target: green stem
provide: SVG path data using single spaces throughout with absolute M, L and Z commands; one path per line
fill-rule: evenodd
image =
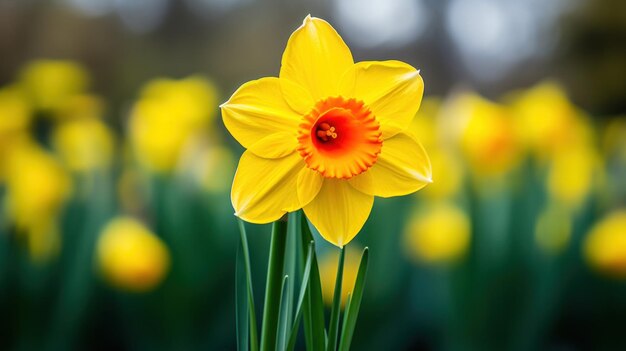
M 238 220 L 238 223 L 240 231 L 241 241 L 244 258 L 247 292 L 247 296 L 249 316 L 249 322 L 250 344 L 251 351 L 258 351 L 258 345 L 257 324 L 254 300 L 254 295 L 252 287 L 251 268 L 247 236 L 244 224 L 242 220 Z
M 266 286 L 266 291 L 264 307 L 262 332 L 261 341 L 261 351 L 270 351 L 276 349 L 276 339 L 279 315 L 280 303 L 280 297 L 282 288 L 287 232 L 287 220 L 279 220 L 274 223 L 272 231 Z
M 329 336 L 328 340 L 327 351 L 335 351 L 337 347 L 337 339 L 339 327 L 339 318 L 341 307 L 342 287 L 344 259 L 345 255 L 345 247 L 340 248 L 340 254 L 338 263 L 337 274 L 335 284 L 333 303 L 329 327 Z

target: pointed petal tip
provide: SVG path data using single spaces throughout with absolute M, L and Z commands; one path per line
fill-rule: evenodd
M 220 104 L 218 107 L 221 109 L 226 108 L 230 101 L 229 99 L 228 101 L 226 101 Z

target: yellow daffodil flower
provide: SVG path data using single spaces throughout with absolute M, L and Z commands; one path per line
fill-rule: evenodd
M 22 70 L 20 78 L 20 83 L 28 94 L 36 108 L 50 111 L 54 111 L 61 107 L 72 96 L 83 92 L 89 86 L 89 78 L 87 73 L 84 68 L 75 62 L 63 60 L 38 60 L 29 64 Z
M 322 289 L 322 296 L 324 303 L 330 306 L 333 302 L 335 285 L 339 258 L 339 250 L 330 250 L 322 255 L 319 261 L 319 265 L 320 281 Z M 349 294 L 352 294 L 358 273 L 362 250 L 350 246 L 345 249 L 345 253 L 342 280 L 342 288 L 341 305 L 345 306 Z
M 34 261 L 44 261 L 54 256 L 58 249 L 60 241 L 58 226 L 58 217 L 70 193 L 71 187 L 71 179 L 56 159 L 31 141 L 21 140 L 19 145 L 15 145 L 9 154 L 6 170 L 7 192 L 6 205 L 10 219 L 14 222 L 19 232 L 26 235 L 31 256 Z
M 408 255 L 419 262 L 434 263 L 449 263 L 463 256 L 469 246 L 471 233 L 471 225 L 470 220 L 465 212 L 455 205 L 445 202 L 438 202 L 428 207 L 424 212 L 419 211 L 409 220 L 405 233 L 405 241 Z
M 555 154 L 549 167 L 547 179 L 546 178 L 548 192 L 551 197 L 570 209 L 574 210 L 580 207 L 585 201 L 598 177 L 601 170 L 600 158 L 595 150 L 589 145 L 573 145 L 567 150 Z
M 151 290 L 163 280 L 169 270 L 170 260 L 169 251 L 163 242 L 140 222 L 130 217 L 119 217 L 110 221 L 103 230 L 97 244 L 97 259 L 99 267 L 105 278 L 115 287 L 134 292 L 143 292 Z
M 69 170 L 76 172 L 86 172 L 107 169 L 112 162 L 114 143 L 112 132 L 101 120 L 93 118 L 80 118 L 78 119 L 68 120 L 56 126 L 53 135 L 53 145 Z
M 598 271 L 611 276 L 622 279 L 626 278 L 626 209 L 620 209 L 604 218 L 592 228 L 585 241 L 584 246 L 584 253 L 589 264 Z
M 0 89 L 0 180 L 4 175 L 4 171 L 10 150 L 11 145 L 15 144 L 17 140 L 21 139 L 29 127 L 31 118 L 31 108 L 20 89 L 13 86 Z
M 322 19 L 307 16 L 302 25 L 291 35 L 283 55 L 279 78 L 268 77 L 243 84 L 221 108 L 224 124 L 237 141 L 247 149 L 240 160 L 233 184 L 231 198 L 237 216 L 252 223 L 267 223 L 277 220 L 286 213 L 302 208 L 308 218 L 326 240 L 340 247 L 352 241 L 369 216 L 375 196 L 386 197 L 403 195 L 415 192 L 431 182 L 431 167 L 427 154 L 419 143 L 404 131 L 410 124 L 419 107 L 423 92 L 423 82 L 417 70 L 408 64 L 397 61 L 374 61 L 354 63 L 351 52 L 332 26 Z
M 512 110 L 516 118 L 518 133 L 525 146 L 540 160 L 548 160 L 557 153 L 569 148 L 571 144 L 583 142 L 590 137 L 590 132 L 581 118 L 576 108 L 572 105 L 562 87 L 554 82 L 549 81 L 541 83 L 525 92 L 519 93 L 512 99 Z
M 498 176 L 506 173 L 516 166 L 521 159 L 519 143 L 513 121 L 508 111 L 505 107 L 485 99 L 475 94 L 469 93 L 460 95 L 453 99 L 450 113 L 454 114 L 462 126 L 461 135 L 461 148 L 473 172 L 481 177 L 488 176 Z
M 134 152 L 141 165 L 153 172 L 164 173 L 170 172 L 177 167 L 182 155 L 191 141 L 200 134 L 208 131 L 216 103 L 216 91 L 208 81 L 197 77 L 192 77 L 180 80 L 158 79 L 148 84 L 143 90 L 141 98 L 134 106 L 129 124 L 131 141 Z

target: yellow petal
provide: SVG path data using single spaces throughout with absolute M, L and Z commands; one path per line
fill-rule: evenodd
M 305 88 L 286 79 L 280 79 L 281 91 L 285 100 L 292 110 L 296 111 L 300 115 L 305 115 L 309 113 L 314 106 L 315 102 L 312 97 L 310 93 Z
M 422 146 L 412 137 L 405 133 L 400 133 L 391 138 L 384 141 L 381 153 L 375 165 L 367 171 L 348 180 L 353 187 L 366 194 L 383 197 L 402 196 L 417 191 L 432 182 L 431 164 L 428 156 Z
M 342 247 L 347 244 L 356 236 L 363 226 L 367 219 L 372 208 L 374 199 L 372 195 L 367 195 L 353 188 L 344 180 L 326 178 L 320 191 L 314 200 L 303 208 L 307 217 L 320 233 L 324 239 L 337 246 Z
M 300 202 L 301 206 L 305 206 L 313 200 L 319 192 L 322 186 L 324 181 L 324 177 L 318 172 L 311 169 L 305 166 L 300 172 L 298 176 L 297 185 L 298 189 L 297 190 L 298 198 Z
M 338 78 L 349 68 L 353 65 L 353 59 L 350 50 L 332 26 L 324 20 L 307 16 L 302 25 L 290 37 L 283 55 L 280 73 L 280 78 L 289 80 L 300 85 L 309 91 L 313 99 L 317 100 L 338 94 Z
M 298 145 L 298 140 L 292 133 L 286 132 L 278 132 L 267 136 L 253 144 L 247 150 L 260 157 L 267 158 L 282 158 L 294 152 Z
M 298 172 L 306 165 L 298 153 L 293 153 L 286 157 L 278 159 L 266 159 L 257 156 L 249 151 L 245 151 L 241 158 L 234 178 L 231 195 L 231 200 L 237 216 L 248 222 L 255 223 L 267 223 L 277 220 L 284 214 L 301 208 L 297 193 Z
M 291 109 L 283 97 L 281 90 L 281 84 L 278 78 L 268 77 L 246 83 L 239 88 L 228 101 L 221 106 L 223 120 L 227 129 L 242 146 L 249 148 L 258 141 L 272 134 L 279 132 L 291 133 L 295 137 L 300 119 L 300 115 Z
M 382 136 L 383 140 L 391 137 L 397 133 L 407 128 L 418 110 L 423 96 L 424 84 L 419 72 L 414 67 L 399 61 L 370 61 L 368 62 L 360 62 L 352 66 L 341 79 L 340 92 L 342 96 L 352 97 L 362 100 L 372 111 L 381 125 Z

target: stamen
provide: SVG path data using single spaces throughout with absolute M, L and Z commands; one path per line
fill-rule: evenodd
M 317 129 L 316 134 L 319 139 L 325 142 L 329 140 L 328 137 L 332 137 L 330 138 L 335 139 L 339 136 L 336 132 L 336 128 L 325 122 L 321 123 L 320 123 Z

